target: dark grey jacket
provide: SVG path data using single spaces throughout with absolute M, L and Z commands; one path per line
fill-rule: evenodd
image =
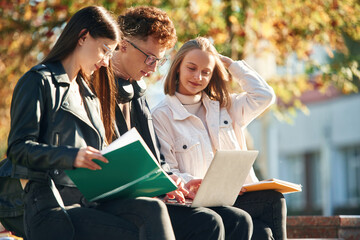
M 61 63 L 55 62 L 36 66 L 24 75 L 17 84 L 14 90 L 11 106 L 11 129 L 9 134 L 7 155 L 13 164 L 13 176 L 41 181 L 50 176 L 57 185 L 74 186 L 72 182 L 62 170 L 73 168 L 73 163 L 80 147 L 91 146 L 97 149 L 102 149 L 104 145 L 105 132 L 100 113 L 100 105 L 98 99 L 81 79 L 79 85 L 84 97 L 83 101 L 87 114 L 76 100 L 73 94 L 69 94 L 70 81 Z
M 164 170 L 169 174 L 171 174 L 169 165 L 166 162 L 164 156 L 160 152 L 160 145 L 154 129 L 151 113 L 145 97 L 144 95 L 139 97 L 140 93 L 135 92 L 134 96 L 139 96 L 131 99 L 131 108 L 130 112 L 131 116 L 131 127 L 135 127 L 160 164 Z M 118 104 L 116 107 L 116 123 L 118 131 L 121 135 L 128 131 L 126 123 L 123 115 Z M 117 93 L 121 94 L 122 90 Z M 126 96 L 121 97 L 126 99 Z M 127 81 L 126 79 L 122 81 Z M 136 91 L 136 88 L 133 89 Z

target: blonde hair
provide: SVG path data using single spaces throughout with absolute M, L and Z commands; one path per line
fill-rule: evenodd
M 229 107 L 231 103 L 228 87 L 229 74 L 226 69 L 224 65 L 220 59 L 217 51 L 213 45 L 207 38 L 201 37 L 197 37 L 197 38 L 190 40 L 184 44 L 179 50 L 175 56 L 170 67 L 169 72 L 165 80 L 164 88 L 164 92 L 170 96 L 175 95 L 175 91 L 177 90 L 179 78 L 179 69 L 182 62 L 187 53 L 193 50 L 198 49 L 209 53 L 214 57 L 215 61 L 215 65 L 212 76 L 208 85 L 203 91 L 208 95 L 211 100 L 219 101 L 221 107 Z

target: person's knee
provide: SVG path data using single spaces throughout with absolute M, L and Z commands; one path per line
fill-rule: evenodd
M 202 209 L 202 210 L 197 212 L 193 217 L 194 222 L 201 222 L 205 223 L 210 224 L 213 226 L 222 226 L 223 224 L 223 222 L 221 216 L 214 211 L 213 211 L 209 209 Z
M 243 226 L 240 228 L 250 233 L 253 231 L 253 222 L 252 217 L 248 213 L 244 211 L 241 215 L 237 215 L 237 225 L 239 226 Z
M 271 190 L 272 191 L 268 191 L 266 195 L 266 197 L 269 201 L 276 202 L 280 202 L 285 199 L 282 193 L 281 193 L 277 191 Z
M 237 208 L 232 208 L 228 207 L 229 210 L 225 213 L 228 213 L 222 217 L 224 217 L 226 218 L 228 223 L 232 223 L 235 226 L 244 226 L 244 229 L 252 229 L 253 225 L 253 221 L 251 215 L 245 211 L 241 209 Z
M 268 204 L 272 206 L 272 207 L 275 211 L 280 213 L 280 211 L 282 215 L 286 215 L 287 210 L 286 207 L 286 201 L 282 193 L 275 191 L 269 191 L 268 194 L 268 201 L 267 199 Z
M 214 212 L 210 214 L 209 213 L 205 214 L 203 214 L 202 219 L 204 223 L 206 223 L 211 226 L 215 229 L 219 229 L 223 228 L 223 221 L 221 217 L 221 216 Z
M 203 239 L 220 239 L 224 236 L 225 232 L 224 224 L 222 219 L 221 216 L 214 211 L 207 209 L 203 208 L 205 209 L 202 209 L 192 216 L 192 222 L 198 226 L 196 226 L 197 232 L 201 235 L 198 235 L 205 238 Z
M 250 239 L 253 231 L 253 224 L 251 216 L 245 211 L 242 210 L 237 208 L 231 207 L 225 207 L 227 208 L 222 208 L 220 212 L 218 211 L 221 215 L 223 219 L 224 223 L 226 238 L 227 239 L 237 239 L 246 240 Z
M 152 212 L 149 214 L 157 213 L 164 214 L 162 213 L 167 213 L 167 208 L 165 203 L 160 200 L 155 198 L 152 198 L 142 199 L 140 197 L 141 203 L 137 205 L 142 209 L 143 213 L 150 210 Z

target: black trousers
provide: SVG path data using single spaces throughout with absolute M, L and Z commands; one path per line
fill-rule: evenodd
M 24 222 L 27 239 L 63 239 L 130 239 L 163 239 L 170 240 L 175 238 L 179 240 L 202 239 L 250 239 L 252 232 L 252 223 L 250 215 L 243 210 L 233 207 L 201 208 L 190 208 L 182 206 L 168 206 L 158 199 L 152 198 L 120 199 L 111 200 L 101 203 L 89 203 L 83 199 L 81 194 L 76 188 L 58 187 L 66 208 L 66 214 L 61 210 L 49 186 L 45 183 L 32 182 L 26 185 L 25 194 L 25 209 Z
M 233 207 L 218 207 L 206 208 L 202 207 L 196 208 L 192 208 L 184 206 L 171 205 L 167 205 L 169 213 L 175 234 L 177 240 L 201 240 L 224 239 L 229 240 L 233 239 L 240 240 L 250 240 L 253 229 L 252 222 L 250 215 L 243 210 Z
M 244 210 L 251 215 L 253 222 L 253 227 L 254 227 L 252 239 L 255 240 L 262 240 L 271 239 L 280 240 L 287 239 L 286 232 L 286 221 L 287 213 L 286 202 L 284 196 L 280 193 L 276 191 L 270 190 L 262 191 L 249 192 L 242 195 L 238 197 L 234 205 L 236 207 Z
M 28 240 L 55 239 L 63 240 L 80 239 L 84 239 L 88 240 L 95 239 L 143 239 L 154 240 L 161 239 L 165 240 L 170 239 L 175 239 L 167 209 L 165 204 L 161 200 L 150 198 L 123 199 L 118 199 L 96 204 L 86 202 L 77 188 L 62 187 L 58 187 L 60 193 L 66 207 L 66 213 L 61 210 L 50 188 L 47 183 L 29 182 L 25 189 L 25 207 L 24 222 L 26 235 Z

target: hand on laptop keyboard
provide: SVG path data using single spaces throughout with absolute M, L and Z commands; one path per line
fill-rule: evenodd
M 180 203 L 184 203 L 185 202 L 185 198 L 189 193 L 189 191 L 185 188 L 181 178 L 173 174 L 174 175 L 170 175 L 170 176 L 175 182 L 178 187 L 178 189 L 173 191 L 166 194 L 167 196 L 163 199 L 166 201 L 170 199 L 174 199 L 178 202 Z
M 186 182 L 185 187 L 187 189 L 189 193 L 186 196 L 186 198 L 194 199 L 197 192 L 199 188 L 202 181 L 202 179 L 194 179 L 190 180 L 187 184 Z

